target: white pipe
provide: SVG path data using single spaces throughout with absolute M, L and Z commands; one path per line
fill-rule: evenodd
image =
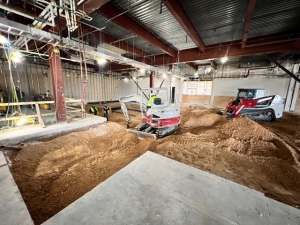
M 50 6 L 50 19 L 52 20 L 52 24 L 54 28 L 55 26 L 55 22 L 54 11 L 52 6 Z

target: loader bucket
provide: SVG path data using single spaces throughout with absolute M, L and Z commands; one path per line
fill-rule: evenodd
M 156 134 L 153 134 L 140 131 L 130 129 L 126 129 L 127 133 L 133 133 L 138 136 L 139 139 L 142 139 L 150 137 L 154 139 L 156 139 Z

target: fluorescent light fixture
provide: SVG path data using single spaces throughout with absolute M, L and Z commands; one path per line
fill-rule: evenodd
M 221 61 L 223 64 L 227 62 L 228 61 L 228 57 L 226 56 L 222 58 Z
M 103 65 L 107 62 L 106 59 L 102 58 L 98 58 L 100 59 L 97 59 L 98 64 Z

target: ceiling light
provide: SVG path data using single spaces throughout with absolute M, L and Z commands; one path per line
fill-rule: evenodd
M 163 74 L 163 78 L 166 79 L 167 77 L 167 75 L 165 74 Z
M 103 65 L 107 62 L 106 59 L 102 58 L 98 58 L 100 59 L 97 59 L 98 64 Z
M 127 82 L 128 82 L 128 78 L 124 78 L 124 81 Z
M 16 63 L 17 63 L 21 62 L 22 58 L 22 54 L 18 51 L 13 51 L 11 54 L 11 60 Z
M 142 72 L 140 73 L 144 73 L 145 71 L 145 69 L 143 68 L 139 70 Z
M 209 67 L 205 69 L 205 74 L 207 75 L 211 75 L 212 71 L 212 67 Z
M 172 81 L 175 81 L 175 77 L 172 77 Z
M 227 62 L 228 61 L 228 57 L 226 56 L 222 58 L 221 61 L 223 64 Z
M 2 35 L 0 35 L 0 43 L 3 44 L 7 43 L 7 41 L 8 41 L 6 37 Z
M 197 77 L 198 77 L 198 72 L 195 72 L 194 76 Z

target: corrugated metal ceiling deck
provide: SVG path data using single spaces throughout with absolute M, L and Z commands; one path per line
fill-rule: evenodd
M 182 6 L 196 30 L 206 45 L 228 42 L 242 39 L 244 20 L 246 16 L 248 0 L 223 0 L 225 1 L 213 0 L 209 1 L 205 0 L 178 0 Z M 280 33 L 300 33 L 300 29 L 298 23 L 300 19 L 300 0 L 257 0 L 248 38 Z M 126 14 L 145 27 L 152 33 L 160 38 L 166 43 L 180 50 L 197 47 L 189 37 L 186 39 L 186 33 L 164 5 L 162 7 L 162 12 L 160 14 L 161 0 L 149 0 L 137 7 L 130 10 Z M 106 26 L 105 32 L 119 39 L 121 39 L 134 36 L 133 34 L 113 22 L 106 22 L 104 17 L 95 12 L 91 14 L 93 19 L 90 23 L 95 26 L 100 28 Z M 129 43 L 153 55 L 164 53 L 146 41 L 138 37 L 125 40 Z M 123 11 L 129 9 L 131 4 L 138 2 L 137 0 L 113 0 L 107 4 L 112 4 Z M 113 44 L 117 47 L 117 43 Z
M 254 12 L 249 34 L 249 37 L 255 37 L 279 33 L 288 33 L 295 32 L 299 33 L 300 31 L 299 23 L 300 17 L 300 0 L 257 0 L 256 6 Z
M 244 24 L 243 21 L 245 17 L 247 9 L 247 5 L 248 1 L 244 0 L 223 0 L 225 1 L 213 0 L 208 1 L 206 0 L 178 0 L 184 9 L 193 25 L 200 36 L 206 45 L 232 41 L 242 39 L 243 28 Z
M 112 22 L 113 21 L 106 22 L 106 18 L 96 12 L 94 12 L 89 15 L 94 19 L 92 21 L 88 22 L 84 22 L 87 23 L 91 25 L 99 28 L 106 27 L 103 31 L 104 32 L 119 39 L 121 39 L 131 37 L 125 41 L 132 45 L 145 51 L 151 54 L 162 54 L 163 52 L 157 48 L 153 46 L 149 46 L 149 43 L 142 39 L 138 37 L 132 37 L 134 35 L 128 31 L 120 26 Z M 115 42 L 117 43 L 112 44 L 117 47 L 119 43 Z
M 191 48 L 195 48 L 196 46 L 192 40 L 188 37 L 187 37 L 186 33 L 180 25 L 173 16 L 163 4 L 162 7 L 162 13 L 160 13 L 161 4 L 161 0 L 151 0 L 146 2 L 140 6 L 133 9 L 128 12 L 128 16 L 129 15 L 142 24 L 149 30 L 161 38 L 167 43 L 176 48 L 180 50 Z M 124 11 L 129 9 L 129 3 L 133 3 L 137 1 L 132 0 L 128 1 L 129 0 L 120 0 L 116 1 L 112 1 L 114 5 L 119 7 Z

